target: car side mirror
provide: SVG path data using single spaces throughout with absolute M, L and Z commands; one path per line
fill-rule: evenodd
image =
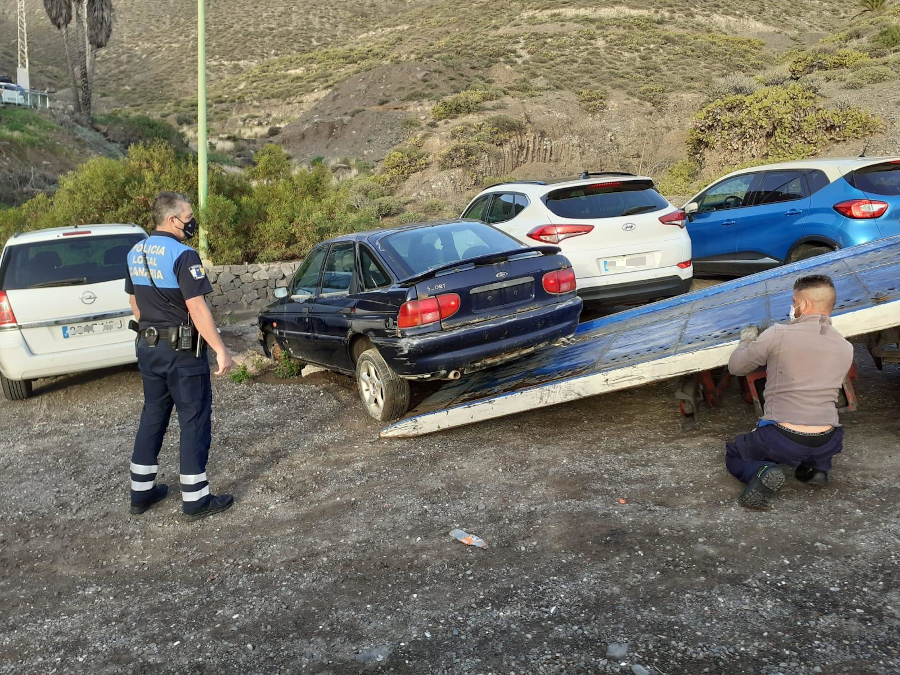
M 691 202 L 684 206 L 683 210 L 688 219 L 692 221 L 694 216 L 699 212 L 699 204 L 696 202 Z
M 304 290 L 299 290 L 290 296 L 291 300 L 302 302 L 313 296 L 313 294 L 308 291 Z
M 287 287 L 277 287 L 274 292 L 274 297 L 277 299 L 281 299 L 287 297 L 289 293 Z

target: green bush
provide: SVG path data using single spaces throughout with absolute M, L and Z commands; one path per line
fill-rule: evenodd
M 436 121 L 476 112 L 482 109 L 484 102 L 499 99 L 504 92 L 493 88 L 471 89 L 446 98 L 432 107 L 431 114 Z
M 847 88 L 860 88 L 864 86 L 874 84 L 896 80 L 899 76 L 892 69 L 887 66 L 881 65 L 873 65 L 862 68 L 853 72 L 850 76 L 847 83 Z
M 834 52 L 829 52 L 816 50 L 800 53 L 791 60 L 788 67 L 792 77 L 797 79 L 807 74 L 820 70 L 830 71 L 850 67 L 861 62 L 869 60 L 869 55 L 854 49 L 841 49 Z
M 143 115 L 108 114 L 93 117 L 94 122 L 101 127 L 107 138 L 125 147 L 137 144 L 146 144 L 158 141 L 164 141 L 180 152 L 187 149 L 187 142 L 183 133 L 164 120 Z
M 277 181 L 286 179 L 290 176 L 292 168 L 291 161 L 282 147 L 272 143 L 266 143 L 254 156 L 254 165 L 248 172 L 249 177 L 254 180 L 265 181 Z
M 524 131 L 525 125 L 522 121 L 507 115 L 491 115 L 481 122 L 473 123 L 466 123 L 458 125 L 451 130 L 450 135 L 453 140 L 472 143 L 485 143 L 499 146 L 514 136 Z
M 241 364 L 229 373 L 229 377 L 232 382 L 239 384 L 252 380 L 252 376 L 246 364 Z
M 425 221 L 426 217 L 422 214 L 417 212 L 406 212 L 401 215 L 399 220 L 401 224 L 407 224 L 421 222 Z
M 438 164 L 440 169 L 445 170 L 456 168 L 470 167 L 477 164 L 486 151 L 486 144 L 477 142 L 456 142 L 451 145 L 439 153 L 438 158 Z
M 884 28 L 871 39 L 873 43 L 887 49 L 892 50 L 900 48 L 900 25 L 894 24 Z
M 422 171 L 428 166 L 428 155 L 418 148 L 406 146 L 400 146 L 388 152 L 383 161 L 381 173 L 379 177 L 385 185 L 398 185 L 415 173 Z
M 376 214 L 381 218 L 399 215 L 403 210 L 403 203 L 399 198 L 391 196 L 386 196 L 375 199 L 373 204 Z
M 606 107 L 608 95 L 605 91 L 599 89 L 589 88 L 578 90 L 577 95 L 583 109 L 589 113 L 595 113 L 602 112 Z
M 867 111 L 857 108 L 830 109 L 822 108 L 818 95 L 799 85 L 793 84 L 786 87 L 772 87 L 764 88 L 748 96 L 730 96 L 710 103 L 695 116 L 688 137 L 688 155 L 702 164 L 708 155 L 713 155 L 726 165 L 736 165 L 751 159 L 779 160 L 807 157 L 817 152 L 830 143 L 864 137 L 881 127 L 881 120 Z
M 283 379 L 288 379 L 300 376 L 303 367 L 302 363 L 291 358 L 283 352 L 277 361 L 274 370 L 276 376 Z

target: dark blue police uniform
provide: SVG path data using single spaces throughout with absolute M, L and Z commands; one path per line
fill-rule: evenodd
M 145 336 L 140 338 L 137 350 L 145 400 L 130 466 L 132 510 L 152 501 L 158 466 L 157 459 L 174 405 L 177 410 L 180 429 L 180 480 L 185 514 L 195 513 L 206 507 L 211 498 L 206 468 L 211 438 L 211 394 L 210 371 L 205 346 L 199 358 L 193 351 L 178 351 L 169 343 L 168 332 L 188 322 L 189 315 L 185 300 L 213 292 L 197 252 L 168 233 L 154 231 L 150 237 L 134 246 L 128 254 L 129 275 L 126 279 L 126 292 L 134 295 L 140 314 L 139 324 L 142 333 L 152 326 L 161 332 L 156 346 L 151 346 Z

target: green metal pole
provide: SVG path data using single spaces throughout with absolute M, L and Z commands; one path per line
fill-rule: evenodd
M 207 119 L 206 78 L 206 28 L 205 23 L 206 13 L 205 0 L 198 0 L 198 184 L 199 206 L 202 213 L 207 201 L 208 187 L 208 160 L 207 156 L 208 142 Z M 199 231 L 199 254 L 204 261 L 209 259 L 209 246 L 206 228 L 201 225 Z

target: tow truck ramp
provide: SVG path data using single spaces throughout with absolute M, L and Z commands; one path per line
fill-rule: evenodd
M 480 372 L 443 386 L 420 404 L 411 415 L 381 430 L 382 438 L 412 437 L 512 414 L 523 412 L 724 366 L 737 343 L 741 329 L 750 324 L 762 329 L 786 320 L 792 301 L 792 288 L 796 278 L 816 273 L 830 276 L 836 285 L 837 303 L 832 317 L 835 328 L 847 338 L 900 327 L 900 235 L 820 256 L 581 324 L 575 336 L 566 344 L 549 348 L 499 367 Z

